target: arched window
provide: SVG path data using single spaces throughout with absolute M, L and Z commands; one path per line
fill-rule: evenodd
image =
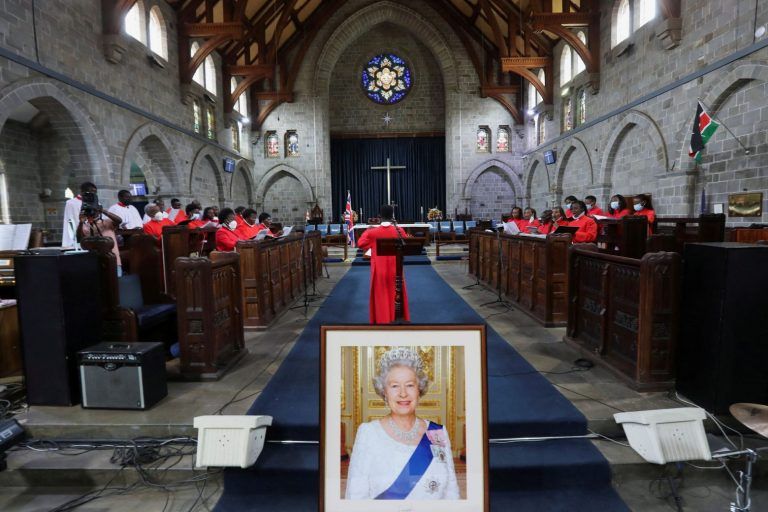
M 240 140 L 241 127 L 241 123 L 239 121 L 232 124 L 231 129 L 232 143 L 234 151 L 239 152 L 241 151 Z
M 217 95 L 217 81 L 215 65 L 212 57 L 209 55 L 204 62 L 204 88 L 214 95 Z
M 0 223 L 5 224 L 10 224 L 11 222 L 9 205 L 8 190 L 5 172 L 0 168 Z
M 546 85 L 546 77 L 545 73 L 543 69 L 540 69 L 537 74 L 537 76 L 542 85 Z M 540 93 L 536 89 L 536 95 L 535 93 L 536 100 L 536 104 L 542 103 L 543 99 Z
M 574 76 L 585 70 L 585 66 L 584 62 L 581 57 L 578 53 L 574 52 L 574 59 L 573 74 Z M 579 31 L 577 34 L 578 39 L 586 46 L 586 36 L 583 31 Z
M 586 91 L 582 88 L 579 92 L 577 96 L 577 114 L 576 125 L 578 126 L 586 122 Z
M 234 104 L 233 109 L 244 117 L 248 117 L 248 112 L 246 98 L 246 93 L 241 93 Z M 230 93 L 233 94 L 237 88 L 238 83 L 233 76 L 230 82 Z
M 570 81 L 572 77 L 572 55 L 570 46 L 566 44 L 563 49 L 561 56 L 560 65 L 560 81 L 561 85 L 562 85 Z
M 656 4 L 656 0 L 636 0 L 636 9 L 638 16 L 638 27 L 642 26 L 656 17 L 656 12 L 657 8 Z
M 629 0 L 621 0 L 618 8 L 615 29 L 616 36 L 615 45 L 627 39 L 631 32 L 631 22 Z
M 158 6 L 154 6 L 150 11 L 149 20 L 149 49 L 162 58 L 167 60 L 168 56 L 166 33 L 164 20 Z
M 204 69 L 203 65 L 197 67 L 193 76 L 194 82 L 204 87 L 205 86 Z M 194 57 L 200 47 L 197 42 L 192 42 L 190 49 L 190 57 Z
M 214 108 L 209 106 L 206 110 L 206 116 L 207 134 L 206 132 L 208 138 L 214 140 L 216 139 L 216 126 Z
M 528 87 L 528 110 L 534 110 L 537 104 L 537 92 L 533 84 L 529 82 Z
M 570 131 L 573 127 L 573 123 L 572 100 L 570 96 L 564 100 L 563 105 L 563 131 Z
M 195 133 L 202 133 L 202 112 L 201 105 L 199 100 L 195 99 L 193 102 L 193 125 Z
M 143 4 L 138 0 L 129 10 L 124 19 L 124 29 L 126 34 L 143 43 L 145 43 L 146 36 L 145 33 L 143 19 Z
M 544 115 L 540 113 L 537 117 L 536 122 L 537 130 L 536 135 L 536 144 L 541 145 L 545 140 L 545 130 Z

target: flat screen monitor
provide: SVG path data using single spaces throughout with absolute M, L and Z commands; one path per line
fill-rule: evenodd
M 147 195 L 147 187 L 146 183 L 132 183 L 131 186 L 131 192 L 133 196 L 143 196 Z
M 548 150 L 544 152 L 544 160 L 546 165 L 555 164 L 556 162 L 556 154 L 554 150 Z
M 224 158 L 224 171 L 229 173 L 233 173 L 235 169 L 235 160 L 231 158 Z

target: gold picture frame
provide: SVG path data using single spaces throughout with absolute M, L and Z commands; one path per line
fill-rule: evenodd
M 350 512 L 364 510 L 374 512 L 393 512 L 405 509 L 415 512 L 435 511 L 438 507 L 441 512 L 489 512 L 488 463 L 486 337 L 485 325 L 408 325 L 321 326 L 320 470 L 319 511 L 324 512 Z M 401 350 L 409 351 L 423 365 L 421 374 L 430 384 L 420 387 L 413 414 L 424 422 L 424 432 L 411 438 L 410 443 L 401 442 L 386 430 L 387 421 L 399 402 L 387 402 L 368 385 L 378 374 L 382 359 Z M 373 445 L 382 446 L 379 441 L 392 444 L 392 450 L 385 450 L 384 457 L 354 442 L 362 431 L 382 437 Z M 404 488 L 398 474 L 402 468 L 402 474 L 415 474 Z M 390 452 L 398 452 L 401 459 L 384 460 Z M 360 472 L 361 464 L 378 470 Z M 414 465 L 422 464 L 422 473 L 414 472 Z M 360 478 L 366 479 L 364 483 L 347 489 L 347 484 L 360 484 Z M 398 493 L 392 494 L 399 481 Z
M 728 217 L 758 217 L 762 216 L 763 192 L 750 192 L 748 193 L 729 194 L 728 199 Z

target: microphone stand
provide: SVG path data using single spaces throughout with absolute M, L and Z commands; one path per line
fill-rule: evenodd
M 462 287 L 462 289 L 467 290 L 472 289 L 475 287 L 482 286 L 482 283 L 480 281 L 479 277 L 480 273 L 476 271 L 475 274 L 476 279 L 475 283 Z M 471 237 L 470 238 L 470 253 L 472 250 L 472 244 L 475 243 Z M 475 252 L 479 252 L 479 249 L 476 249 Z M 480 256 L 478 255 L 477 254 L 476 258 Z M 477 238 L 473 239 L 477 241 Z
M 316 292 L 314 280 L 314 264 L 310 265 L 312 274 L 313 290 L 312 298 L 308 293 L 307 273 L 308 269 L 306 268 L 307 260 L 305 257 L 306 232 L 302 235 L 300 253 L 300 259 L 303 270 L 303 300 L 301 304 L 288 308 L 291 310 L 304 308 L 304 316 L 306 316 L 311 302 L 317 300 L 321 297 Z M 310 251 L 310 257 L 313 257 L 313 251 Z M 319 304 L 313 307 L 321 307 Z
M 498 253 L 497 262 L 497 299 L 493 301 L 481 304 L 481 307 L 490 306 L 501 305 L 508 311 L 513 309 L 511 304 L 503 298 L 501 291 L 501 285 L 502 275 L 501 275 L 503 251 L 502 250 L 502 245 L 500 239 L 500 231 L 496 230 L 497 238 Z

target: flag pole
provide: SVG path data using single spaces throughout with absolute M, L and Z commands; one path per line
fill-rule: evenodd
M 712 118 L 717 120 L 728 132 L 737 143 L 742 147 L 746 154 L 750 154 L 749 150 L 731 130 L 722 120 L 716 117 L 711 109 L 699 98 L 697 98 L 698 102 L 705 108 Z

